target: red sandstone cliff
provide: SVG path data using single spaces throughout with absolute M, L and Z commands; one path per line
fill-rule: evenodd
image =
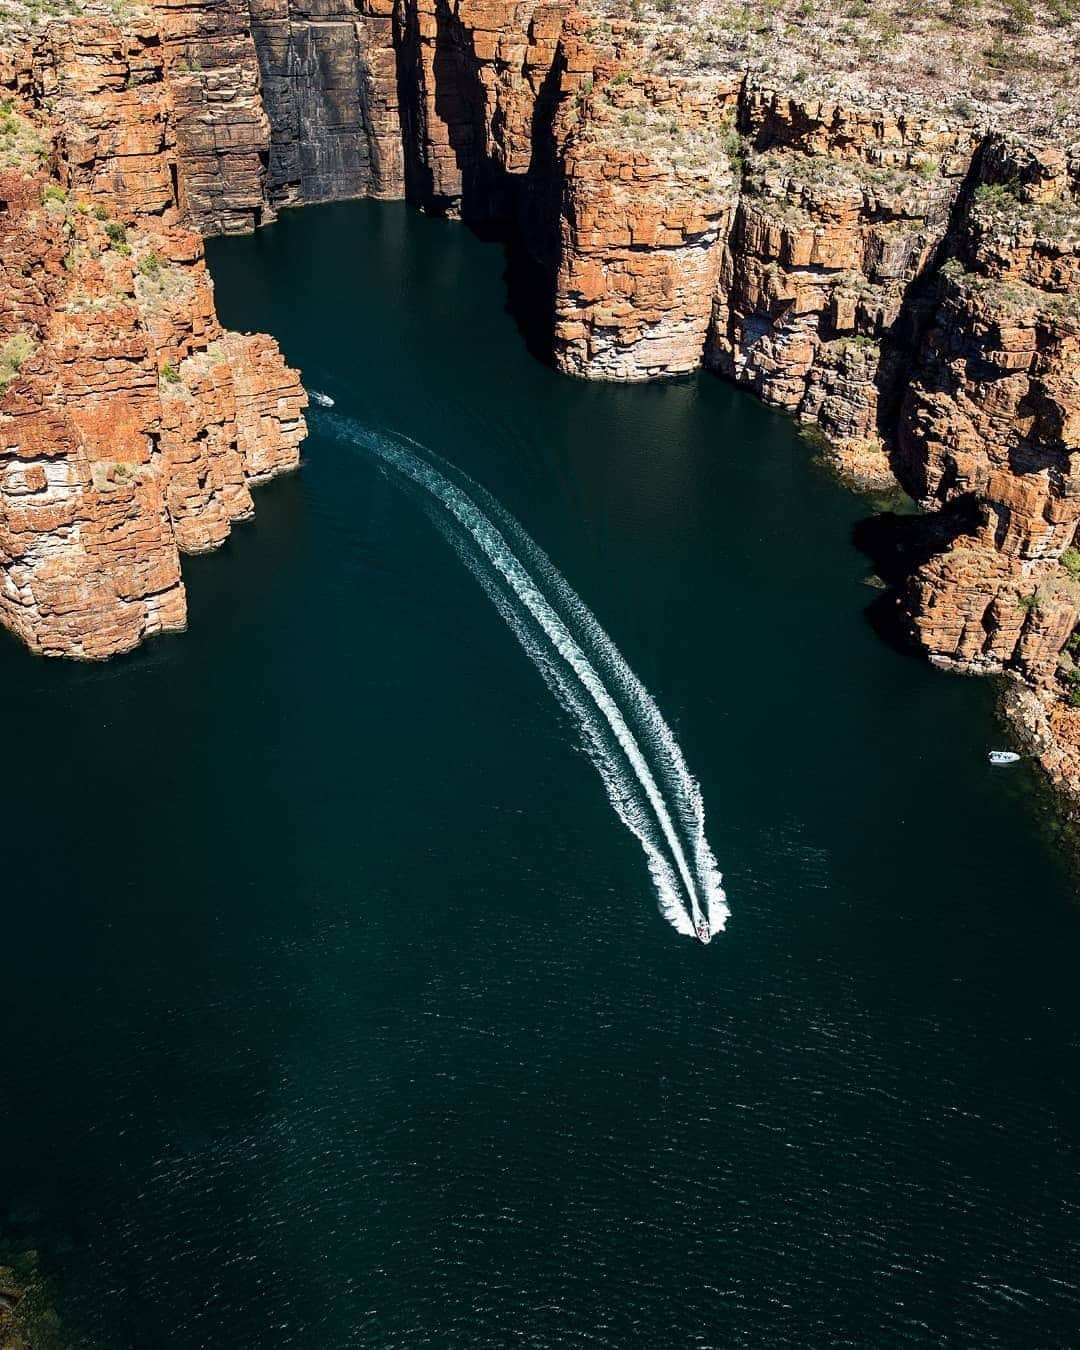
M 164 91 L 163 53 L 153 28 L 86 20 L 53 24 L 0 67 L 0 82 L 10 93 L 3 106 L 4 152 L 0 177 L 0 481 L 0 619 L 37 652 L 99 659 L 133 647 L 146 636 L 184 627 L 187 612 L 178 554 L 215 548 L 252 508 L 249 484 L 296 466 L 304 432 L 302 388 L 270 338 L 224 333 L 217 321 L 199 236 L 179 225 L 175 135 Z

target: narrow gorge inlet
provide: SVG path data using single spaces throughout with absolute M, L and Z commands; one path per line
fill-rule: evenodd
M 624 386 L 571 380 L 531 356 L 508 305 L 503 248 L 398 203 L 342 202 L 288 211 L 252 235 L 206 242 L 223 331 L 267 333 L 334 411 L 309 410 L 302 471 L 259 488 L 256 522 L 236 527 L 217 553 L 184 560 L 188 627 L 98 665 L 46 660 L 0 634 L 9 773 L 0 1167 L 0 1238 L 37 1255 L 48 1310 L 70 1350 L 496 1346 L 1072 1346 L 1080 1313 L 1074 1137 L 1080 1115 L 1077 879 L 1036 764 L 994 770 L 985 751 L 1005 738 L 992 683 L 948 676 L 881 641 L 867 620 L 869 563 L 852 542 L 872 508 L 816 463 L 789 418 L 709 374 Z M 613 723 L 590 745 L 581 691 L 513 585 L 542 592 L 650 760 L 688 860 L 705 803 L 704 882 L 716 854 L 733 914 L 706 948 L 666 925 L 629 816 L 637 800 L 599 778 Z M 204 388 L 253 380 L 243 365 L 206 361 Z

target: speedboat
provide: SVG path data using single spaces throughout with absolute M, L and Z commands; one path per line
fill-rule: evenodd
M 696 934 L 697 938 L 703 945 L 707 945 L 711 939 L 711 934 L 709 930 L 708 924 L 703 922 L 697 925 Z
M 333 407 L 335 402 L 333 398 L 326 394 L 319 391 L 309 390 L 308 392 L 311 399 L 318 405 L 324 407 Z
M 1019 761 L 1021 757 L 1019 754 L 1013 751 L 1001 750 L 991 750 L 988 755 L 989 762 L 993 765 L 1006 765 L 1013 764 Z

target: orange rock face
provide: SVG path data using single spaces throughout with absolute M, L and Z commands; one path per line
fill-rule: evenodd
M 842 469 L 865 486 L 901 483 L 929 509 L 965 500 L 975 521 L 916 571 L 900 597 L 911 635 L 936 663 L 970 671 L 1009 671 L 1029 682 L 1049 706 L 1060 702 L 1074 665 L 1062 652 L 1080 623 L 1080 582 L 1060 561 L 1076 540 L 1080 502 L 1080 157 L 1000 136 L 979 138 L 969 126 L 936 117 L 894 116 L 783 95 L 746 76 L 674 80 L 637 73 L 625 50 L 604 61 L 566 25 L 563 88 L 558 139 L 563 188 L 555 305 L 555 360 L 563 370 L 588 377 L 628 379 L 677 374 L 706 364 L 821 429 Z M 1049 764 L 1080 764 L 1080 738 L 1072 751 L 1059 740 L 1080 730 L 1080 719 L 1062 714 L 1043 718 Z
M 983 172 L 992 176 L 972 193 L 956 234 L 951 257 L 935 280 L 934 307 L 900 410 L 896 459 L 898 471 L 916 495 L 931 505 L 967 498 L 976 504 L 978 524 L 914 573 L 904 597 L 914 635 L 935 661 L 960 669 L 1017 672 L 1035 688 L 1031 699 L 1014 699 L 1012 706 L 1025 725 L 1040 727 L 1035 746 L 1051 774 L 1080 798 L 1080 718 L 1062 700 L 1076 666 L 1063 650 L 1080 621 L 1080 580 L 1068 549 L 1075 543 L 1080 515 L 1080 161 L 1053 152 L 1040 154 L 1000 141 L 986 148 Z
M 306 395 L 270 339 L 224 333 L 217 321 L 199 237 L 179 225 L 168 151 L 167 119 L 130 73 L 155 68 L 154 43 L 93 23 L 73 37 L 57 24 L 24 62 L 15 84 L 30 95 L 11 104 L 26 160 L 0 173 L 0 381 L 0 619 L 37 652 L 96 659 L 129 649 L 151 634 L 184 628 L 187 612 L 178 554 L 214 548 L 253 507 L 248 485 L 297 466 Z M 52 117 L 36 105 L 35 91 L 50 102 Z
M 633 380 L 688 372 L 700 366 L 722 259 L 722 247 L 737 201 L 737 176 L 729 150 L 734 137 L 738 82 L 711 82 L 703 88 L 688 88 L 653 75 L 639 76 L 630 65 L 604 64 L 585 42 L 567 33 L 565 85 L 573 100 L 563 104 L 561 245 L 556 280 L 554 349 L 556 364 L 565 371 L 594 378 Z

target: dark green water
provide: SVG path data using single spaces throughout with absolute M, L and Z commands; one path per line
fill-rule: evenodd
M 1074 882 L 1040 828 L 1034 777 L 986 767 L 984 749 L 1000 740 L 988 685 L 940 676 L 880 644 L 864 622 L 866 564 L 848 543 L 864 507 L 811 464 L 787 423 L 713 379 L 633 389 L 566 381 L 531 360 L 505 308 L 501 255 L 460 228 L 379 204 L 349 204 L 289 214 L 258 235 L 209 248 L 224 321 L 270 332 L 348 419 L 416 437 L 490 489 L 550 553 L 659 702 L 699 780 L 733 912 L 726 933 L 703 949 L 662 922 L 640 848 L 618 821 L 571 725 L 482 591 L 418 508 L 360 453 L 313 425 L 303 473 L 259 492 L 257 518 L 216 555 L 187 561 L 192 629 L 102 668 L 45 663 L 2 641 L 7 766 L 0 1213 L 46 1253 L 71 1347 L 681 1347 L 885 1345 L 1054 1347 L 1078 1344 L 1077 1156 L 1080 929 Z

